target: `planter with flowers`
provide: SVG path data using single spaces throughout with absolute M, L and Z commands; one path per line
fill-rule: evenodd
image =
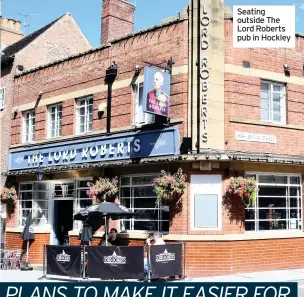
M 258 190 L 257 183 L 256 185 L 256 180 L 253 178 L 236 177 L 232 177 L 227 181 L 227 185 L 226 192 L 227 194 L 241 198 L 246 207 L 250 207 L 254 205 L 255 205 L 256 198 Z
M 166 205 L 171 205 L 178 206 L 181 198 L 187 185 L 186 181 L 187 177 L 183 172 L 180 167 L 177 172 L 172 175 L 167 173 L 163 170 L 161 171 L 161 175 L 153 180 L 153 186 L 155 191 L 157 195 L 157 199 L 156 203 L 160 203 L 162 200 Z
M 1 203 L 6 205 L 7 213 L 10 216 L 14 214 L 15 210 L 16 203 L 17 199 L 17 194 L 14 186 L 9 188 L 7 187 L 3 187 L 1 190 Z
M 95 200 L 100 203 L 101 202 L 105 201 L 110 202 L 114 202 L 118 195 L 119 191 L 118 182 L 119 184 L 117 177 L 115 177 L 111 179 L 107 178 L 100 178 L 94 183 L 88 183 L 89 189 L 87 192 L 88 197 Z

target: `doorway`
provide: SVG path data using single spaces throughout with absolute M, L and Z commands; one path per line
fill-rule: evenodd
M 56 244 L 60 245 L 64 245 L 69 243 L 69 239 L 68 232 L 73 229 L 73 200 L 54 200 L 54 236 L 57 242 Z
M 59 245 L 65 245 L 69 243 L 69 237 L 68 232 L 73 230 L 73 220 L 74 198 L 74 181 L 57 181 L 52 184 L 52 198 L 53 202 L 52 213 L 52 225 L 53 229 L 52 236 L 52 244 Z

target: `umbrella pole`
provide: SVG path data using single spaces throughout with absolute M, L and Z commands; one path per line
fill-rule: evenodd
M 28 265 L 29 253 L 29 240 L 27 240 L 27 253 L 26 262 Z
M 106 243 L 106 247 L 108 243 L 107 242 L 107 228 L 108 230 L 107 225 L 107 216 L 105 216 L 105 229 Z

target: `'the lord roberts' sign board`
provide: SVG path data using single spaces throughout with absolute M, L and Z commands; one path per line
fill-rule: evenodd
M 34 145 L 30 147 L 19 149 L 13 149 L 9 151 L 9 155 L 8 170 L 15 170 L 40 167 L 95 162 L 135 158 L 149 157 L 158 156 L 175 155 L 179 153 L 180 142 L 178 130 L 175 126 L 166 129 L 149 131 L 135 132 L 85 139 L 63 142 L 57 142 L 56 144 Z

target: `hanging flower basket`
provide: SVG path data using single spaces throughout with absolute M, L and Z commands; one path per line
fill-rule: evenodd
M 182 196 L 187 185 L 186 181 L 187 177 L 183 172 L 180 167 L 175 175 L 168 174 L 163 170 L 161 171 L 161 175 L 153 180 L 153 186 L 157 196 L 157 204 L 162 201 L 166 204 L 170 205 L 171 204 L 177 204 Z
M 14 214 L 16 205 L 17 198 L 17 194 L 15 188 L 16 187 L 9 187 L 11 188 L 3 187 L 1 190 L 1 203 L 6 204 L 7 214 L 10 216 Z
M 241 198 L 246 207 L 250 207 L 254 205 L 255 205 L 256 198 L 258 190 L 257 183 L 256 185 L 256 181 L 254 178 L 232 177 L 227 181 L 227 185 L 226 192 L 227 194 L 235 196 Z
M 118 182 L 118 178 L 116 177 L 111 179 L 107 178 L 100 178 L 94 183 L 88 183 L 89 189 L 87 192 L 88 197 L 92 199 L 95 199 L 97 202 L 101 202 L 105 201 L 110 202 L 114 202 L 119 192 Z

